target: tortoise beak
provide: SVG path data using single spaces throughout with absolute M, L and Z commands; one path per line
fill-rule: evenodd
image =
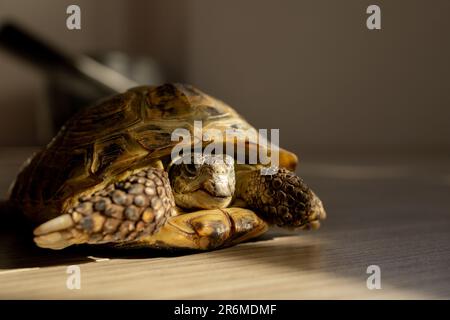
M 210 194 L 215 197 L 222 197 L 224 198 L 233 196 L 234 192 L 234 184 L 230 183 L 230 178 L 226 175 L 219 175 L 214 177 L 213 181 L 210 179 L 205 180 L 202 185 L 202 189 L 206 191 Z

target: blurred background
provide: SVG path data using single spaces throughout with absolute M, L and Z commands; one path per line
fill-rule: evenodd
M 382 31 L 371 31 L 366 28 L 366 7 L 375 2 L 356 0 L 342 1 L 250 0 L 246 1 L 194 0 L 187 1 L 139 0 L 131 1 L 119 0 L 75 1 L 81 7 L 82 30 L 66 29 L 66 7 L 75 2 L 63 0 L 42 0 L 37 7 L 33 1 L 0 0 L 0 18 L 20 23 L 26 29 L 71 53 L 103 54 L 115 51 L 148 58 L 160 68 L 159 81 L 173 81 L 190 83 L 232 105 L 258 128 L 280 128 L 280 144 L 307 157 L 305 150 L 313 149 L 330 154 L 356 152 L 448 152 L 450 145 L 450 44 L 448 40 L 450 25 L 450 2 L 443 0 L 429 2 L 424 0 L 392 1 L 376 1 L 382 11 Z M 42 72 L 0 49 L 0 146 L 32 146 L 45 144 L 52 135 L 47 128 L 48 77 Z

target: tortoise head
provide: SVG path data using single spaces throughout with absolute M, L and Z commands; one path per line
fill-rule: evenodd
M 224 208 L 228 206 L 233 198 L 235 187 L 234 159 L 226 155 L 200 155 L 196 154 L 179 158 L 173 161 L 169 168 L 169 176 L 176 204 L 182 208 L 191 209 L 209 209 Z

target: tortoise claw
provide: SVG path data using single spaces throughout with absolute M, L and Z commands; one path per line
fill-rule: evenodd
M 69 214 L 65 214 L 50 220 L 38 226 L 33 232 L 36 237 L 34 239 L 35 243 L 40 247 L 54 249 L 62 249 L 76 243 L 85 242 L 76 239 L 70 229 L 75 225 L 70 215 Z
M 74 224 L 73 220 L 69 214 L 66 214 L 59 216 L 44 223 L 37 227 L 33 232 L 35 236 L 39 236 L 47 234 L 58 231 L 67 229 L 73 226 Z
M 81 239 L 76 239 L 72 233 L 68 230 L 64 230 L 38 236 L 34 238 L 35 243 L 40 247 L 44 248 L 53 249 L 57 250 L 62 249 L 77 243 L 82 243 L 88 240 L 86 238 L 84 241 Z

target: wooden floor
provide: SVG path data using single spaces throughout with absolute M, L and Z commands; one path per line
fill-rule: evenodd
M 211 252 L 177 254 L 151 250 L 121 251 L 84 246 L 61 251 L 49 251 L 36 248 L 30 241 L 28 232 L 23 228 L 18 228 L 23 222 L 2 211 L 0 241 L 0 298 L 39 299 L 47 298 L 80 299 L 88 298 L 139 299 L 308 299 L 316 298 L 347 299 L 413 299 L 450 298 L 450 157 L 434 155 L 422 156 L 377 157 L 351 156 L 333 158 L 317 156 L 305 159 L 299 172 L 321 197 L 327 208 L 328 218 L 319 231 L 291 233 L 281 230 L 273 230 L 258 240 L 226 249 Z M 0 149 L 0 192 L 4 194 L 17 169 L 29 153 L 30 149 Z M 367 275 L 366 270 L 369 265 L 378 265 L 381 269 L 381 289 L 369 290 L 366 285 Z M 79 265 L 81 272 L 81 290 L 69 290 L 66 286 L 69 265 Z

